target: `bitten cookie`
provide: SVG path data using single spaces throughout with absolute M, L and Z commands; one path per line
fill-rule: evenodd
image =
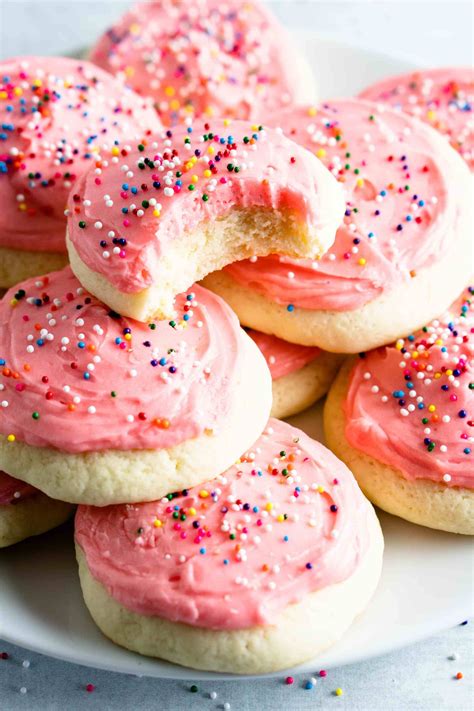
M 173 494 L 153 503 L 105 508 L 81 507 L 77 511 L 75 531 L 77 556 L 84 599 L 95 622 L 109 639 L 134 651 L 195 668 L 249 674 L 270 672 L 303 662 L 335 643 L 369 603 L 381 574 L 383 535 L 372 507 L 364 497 L 348 469 L 323 446 L 290 425 L 271 419 L 265 432 L 235 466 L 203 486 Z
M 278 132 L 251 125 L 246 122 L 217 119 L 212 122 L 178 127 L 152 139 L 146 145 L 136 144 L 117 162 L 101 168 L 100 176 L 94 167 L 78 181 L 70 196 L 68 210 L 68 248 L 72 268 L 81 283 L 105 303 L 121 313 L 142 321 L 154 317 L 172 317 L 174 297 L 210 272 L 252 254 L 268 254 L 277 251 L 299 257 L 320 254 L 332 243 L 344 209 L 343 195 L 339 185 L 317 158 Z
M 332 248 L 319 260 L 297 260 L 279 256 L 241 261 L 206 279 L 205 285 L 223 296 L 236 311 L 242 324 L 305 345 L 316 345 L 328 351 L 355 353 L 385 344 L 420 327 L 446 309 L 469 279 L 472 267 L 472 212 L 471 177 L 466 165 L 438 132 L 404 114 L 357 99 L 342 99 L 326 103 L 318 108 L 298 108 L 274 117 L 286 133 L 317 155 L 344 187 L 346 198 L 346 212 Z
M 474 289 L 470 286 L 444 315 L 417 333 L 390 346 L 368 353 L 362 358 L 344 365 L 329 393 L 324 414 L 326 439 L 331 449 L 351 468 L 361 487 L 371 501 L 384 510 L 418 524 L 455 533 L 474 534 L 474 472 L 473 453 L 474 431 L 474 320 L 473 299 Z
M 148 132 L 160 130 L 160 123 L 149 101 L 140 97 L 106 72 L 86 61 L 53 57 L 20 57 L 0 62 L 0 122 L 1 126 L 0 175 L 0 287 L 11 286 L 27 278 L 63 267 L 67 262 L 65 241 L 66 221 L 64 214 L 69 193 L 74 182 L 92 164 L 98 171 L 101 165 L 115 161 L 129 141 L 136 142 L 146 138 Z
M 161 0 L 160 2 L 138 3 L 101 37 L 91 52 L 91 60 L 123 79 L 138 93 L 151 96 L 162 121 L 166 126 L 173 125 L 190 116 L 200 117 L 225 116 L 246 119 L 257 119 L 287 105 L 315 100 L 314 80 L 310 68 L 285 29 L 265 6 L 255 1 L 228 0 L 224 3 L 217 0 Z
M 294 344 L 258 331 L 248 330 L 248 333 L 262 352 L 269 367 L 272 378 L 272 387 L 273 401 L 271 413 L 272 417 L 283 418 L 296 414 L 307 408 L 326 394 L 343 360 L 342 356 L 332 353 L 322 351 L 316 347 L 308 347 Z
M 0 548 L 9 546 L 32 536 L 38 535 L 58 526 L 66 521 L 72 513 L 73 507 L 69 504 L 49 498 L 33 487 L 0 471 Z
M 63 271 L 30 280 L 9 291 L 0 303 L 0 467 L 9 473 L 32 484 L 50 496 L 73 503 L 103 504 L 155 500 L 170 491 L 201 483 L 231 465 L 245 448 L 254 441 L 265 425 L 271 408 L 271 377 L 262 354 L 238 324 L 236 316 L 222 300 L 199 286 L 177 298 L 177 320 L 144 324 L 121 317 L 86 292 L 67 266 Z
M 444 135 L 465 160 L 472 172 L 474 168 L 474 124 L 473 115 L 474 93 L 474 69 L 470 67 L 461 68 L 457 67 L 422 70 L 389 78 L 370 86 L 360 93 L 360 97 L 390 106 L 416 117 L 430 125 Z

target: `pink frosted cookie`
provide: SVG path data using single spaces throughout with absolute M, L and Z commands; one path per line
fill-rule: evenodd
M 0 548 L 8 546 L 30 537 L 43 533 L 65 522 L 72 512 L 73 507 L 69 504 L 53 500 L 25 482 L 15 479 L 4 472 L 0 470 Z
M 348 469 L 332 453 L 299 430 L 277 420 L 270 420 L 266 430 L 232 468 L 203 486 L 171 494 L 161 500 L 145 504 L 98 508 L 81 506 L 77 511 L 75 533 L 77 554 L 84 599 L 97 625 L 113 641 L 135 651 L 196 668 L 239 673 L 264 673 L 298 664 L 330 646 L 342 635 L 369 601 L 380 577 L 383 543 L 381 531 L 373 509 L 362 494 Z
M 422 70 L 399 76 L 389 78 L 370 86 L 361 93 L 359 97 L 388 105 L 398 110 L 403 111 L 427 123 L 447 137 L 452 146 L 457 150 L 464 159 L 472 172 L 474 168 L 474 122 L 473 113 L 474 91 L 474 69 L 470 67 L 458 68 Z
M 332 353 L 322 351 L 316 347 L 309 347 L 291 343 L 270 335 L 258 331 L 248 330 L 250 336 L 262 352 L 269 367 L 272 378 L 272 387 L 273 401 L 271 415 L 278 418 L 288 417 L 298 413 L 305 409 L 325 395 L 333 380 L 342 361 L 342 357 Z
M 343 367 L 328 396 L 325 413 L 326 436 L 331 447 L 350 467 L 369 498 L 381 508 L 416 523 L 457 533 L 474 534 L 474 289 L 469 286 L 444 315 L 413 335 L 367 354 Z
M 222 300 L 199 286 L 177 298 L 177 315 L 175 321 L 144 324 L 122 317 L 88 294 L 67 267 L 63 271 L 30 280 L 9 291 L 0 303 L 0 468 L 63 501 L 97 505 L 152 500 L 172 490 L 203 482 L 232 464 L 242 450 L 255 440 L 267 421 L 271 406 L 271 378 L 264 359 L 251 339 L 242 331 L 234 314 Z
M 92 61 L 122 78 L 138 93 L 152 97 L 162 122 L 169 127 L 190 116 L 201 117 L 221 116 L 260 120 L 271 112 L 292 104 L 315 100 L 314 81 L 309 67 L 283 27 L 265 6 L 256 1 L 228 0 L 161 0 L 160 2 L 138 3 L 101 37 L 89 56 Z
M 52 57 L 21 57 L 0 62 L 0 286 L 10 286 L 30 276 L 59 268 L 67 262 L 65 239 L 66 222 L 64 212 L 70 190 L 75 181 L 90 166 L 114 161 L 129 141 L 136 143 L 152 131 L 159 131 L 160 123 L 149 102 L 122 85 L 118 80 L 87 61 Z
M 336 181 L 316 157 L 277 131 L 239 121 L 217 119 L 210 123 L 197 122 L 166 131 L 143 144 L 135 144 L 115 162 L 87 172 L 77 183 L 70 196 L 68 208 L 68 245 L 71 265 L 81 283 L 105 303 L 121 313 L 143 321 L 155 316 L 172 317 L 174 297 L 210 272 L 255 253 L 266 255 L 276 251 L 295 256 L 319 255 L 331 245 L 344 210 L 342 191 Z
M 305 345 L 316 345 L 328 351 L 354 353 L 382 345 L 419 327 L 448 307 L 471 274 L 472 218 L 471 178 L 466 164 L 437 132 L 404 114 L 357 99 L 339 99 L 315 108 L 302 107 L 283 113 L 273 119 L 290 136 L 318 156 L 337 179 L 345 191 L 346 211 L 333 245 L 320 260 L 299 260 L 278 256 L 241 261 L 208 278 L 204 284 L 228 300 L 244 325 Z

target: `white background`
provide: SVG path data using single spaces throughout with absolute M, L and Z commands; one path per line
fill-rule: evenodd
M 332 34 L 343 40 L 391 53 L 409 57 L 428 65 L 450 65 L 469 64 L 472 60 L 472 37 L 473 5 L 465 0 L 366 0 L 362 2 L 347 0 L 279 0 L 269 3 L 287 26 L 311 28 L 320 32 Z M 118 0 L 0 0 L 0 58 L 22 53 L 37 54 L 60 54 L 89 45 L 105 27 L 116 19 L 130 3 Z

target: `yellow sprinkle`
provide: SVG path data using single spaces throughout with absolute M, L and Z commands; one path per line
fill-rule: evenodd
M 161 214 L 160 210 L 156 209 L 153 211 L 153 215 L 158 218 Z
M 18 300 L 16 298 L 12 298 L 10 301 L 10 305 L 13 307 L 14 307 L 18 304 Z
M 356 181 L 357 188 L 358 187 L 363 187 L 364 185 L 364 179 L 362 178 L 358 178 Z
M 257 124 L 253 124 L 251 127 L 252 132 L 257 132 L 258 130 L 258 126 Z
M 435 341 L 435 345 L 440 346 L 444 345 L 443 344 L 443 340 L 442 339 L 438 339 Z
M 265 510 L 269 512 L 273 509 L 273 504 L 270 502 L 268 502 L 265 507 Z
M 9 434 L 7 437 L 7 441 L 9 442 L 13 442 L 17 439 L 16 438 L 14 434 Z
M 404 344 L 404 340 L 402 339 L 398 339 L 396 343 L 396 348 L 397 350 L 401 350 L 403 348 Z
M 139 33 L 141 29 L 140 25 L 137 23 L 133 23 L 130 27 L 130 33 L 135 35 L 139 34 Z
M 428 411 L 430 412 L 434 412 L 436 410 L 436 406 L 435 405 L 431 405 L 428 407 Z
M 42 81 L 39 79 L 35 79 L 33 82 L 33 86 L 37 87 L 41 87 L 42 85 Z
M 125 333 L 124 339 L 128 341 L 131 341 L 132 339 L 132 334 L 128 333 L 126 335 Z
M 325 493 L 325 490 L 323 486 L 318 486 L 318 492 L 321 494 Z
M 15 97 L 16 96 L 22 96 L 23 94 L 23 89 L 20 87 L 16 87 L 14 90 Z
M 172 86 L 166 86 L 164 90 L 165 95 L 169 97 L 173 97 L 175 94 L 175 88 Z
M 118 156 L 120 152 L 118 147 L 116 146 L 114 146 L 111 151 L 112 155 L 117 156 Z
M 449 369 L 445 371 L 447 376 L 451 376 L 453 373 L 454 372 L 450 369 Z
M 215 150 L 213 146 L 209 146 L 207 152 L 210 154 L 214 154 L 215 152 Z
M 439 379 L 441 378 L 441 374 L 440 372 L 436 372 L 434 376 L 435 379 Z
M 212 106 L 208 106 L 207 108 L 206 106 L 205 112 L 206 116 L 213 116 L 214 112 L 214 110 Z
M 195 174 L 194 173 L 191 177 L 191 182 L 196 183 L 197 183 L 199 179 L 197 175 Z
M 26 211 L 27 207 L 25 203 L 20 203 L 18 206 L 19 210 L 22 211 Z
M 192 516 L 196 515 L 196 509 L 193 507 L 192 507 L 188 510 L 188 514 Z
M 279 522 L 283 522 L 285 519 L 284 515 L 283 514 L 279 514 L 277 517 L 277 521 Z
M 210 178 L 212 174 L 212 173 L 209 169 L 205 169 L 203 174 L 205 178 Z
M 228 119 L 224 119 L 223 123 L 226 127 L 230 125 L 231 124 L 231 120 L 227 118 Z
M 8 95 L 6 91 L 1 91 L 0 94 L 0 99 L 7 99 L 8 97 Z
M 170 106 L 171 110 L 176 111 L 179 109 L 180 105 L 180 103 L 178 99 L 172 99 L 170 102 Z
M 162 527 L 162 521 L 159 519 L 155 519 L 153 523 L 154 527 L 158 527 L 156 528 Z
M 366 264 L 366 260 L 365 258 L 361 258 L 358 260 L 358 264 L 361 266 L 364 266 Z
M 134 68 L 131 66 L 129 66 L 125 68 L 125 76 L 129 78 L 133 76 L 135 72 Z
M 417 359 L 419 356 L 419 352 L 417 351 L 413 351 L 412 356 L 413 359 Z
M 315 116 L 317 114 L 317 110 L 316 107 L 310 107 L 308 110 L 308 115 L 311 116 Z
M 320 148 L 316 151 L 316 155 L 318 158 L 322 158 L 326 156 L 326 151 L 324 148 Z
M 428 110 L 430 111 L 427 111 L 427 119 L 430 121 L 434 121 L 436 118 L 436 112 L 432 110 Z
M 335 695 L 338 696 L 342 696 L 343 694 L 343 690 L 341 688 L 337 688 L 335 691 Z
M 201 490 L 199 493 L 199 497 L 201 498 L 205 498 L 209 497 L 209 492 L 205 490 Z

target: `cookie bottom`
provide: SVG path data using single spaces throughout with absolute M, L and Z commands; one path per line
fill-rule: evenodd
M 325 395 L 334 379 L 341 364 L 343 356 L 323 351 L 315 359 L 298 370 L 274 380 L 272 384 L 273 400 L 271 416 L 280 419 L 294 415 L 304 410 Z
M 382 566 L 383 536 L 374 511 L 370 506 L 367 521 L 370 531 L 370 546 L 357 569 L 347 580 L 309 594 L 301 601 L 286 608 L 273 624 L 239 630 L 215 630 L 196 627 L 158 617 L 145 616 L 129 610 L 118 603 L 92 575 L 88 568 L 84 552 L 76 543 L 76 549 L 81 585 L 85 602 L 93 619 L 104 635 L 119 645 L 143 655 L 161 658 L 180 665 L 204 670 L 242 674 L 263 674 L 297 665 L 315 656 L 338 641 L 354 620 L 367 606 L 379 581 Z
M 72 514 L 74 507 L 69 504 L 49 498 L 43 494 L 39 493 L 9 505 L 0 505 L 0 548 L 7 547 L 32 536 L 38 535 L 54 528 L 65 522 Z
M 4 247 L 0 247 L 0 288 L 6 289 L 33 276 L 40 276 L 49 272 L 61 269 L 68 263 L 68 258 L 67 253 L 32 251 L 20 250 Z
M 352 471 L 365 495 L 376 505 L 387 512 L 414 523 L 428 527 L 454 533 L 469 535 L 474 535 L 474 490 L 446 486 L 428 479 L 406 479 L 397 468 L 385 464 L 352 447 L 345 437 L 345 416 L 343 407 L 347 394 L 352 363 L 348 361 L 342 368 L 329 392 L 324 409 L 324 426 L 327 445 Z

